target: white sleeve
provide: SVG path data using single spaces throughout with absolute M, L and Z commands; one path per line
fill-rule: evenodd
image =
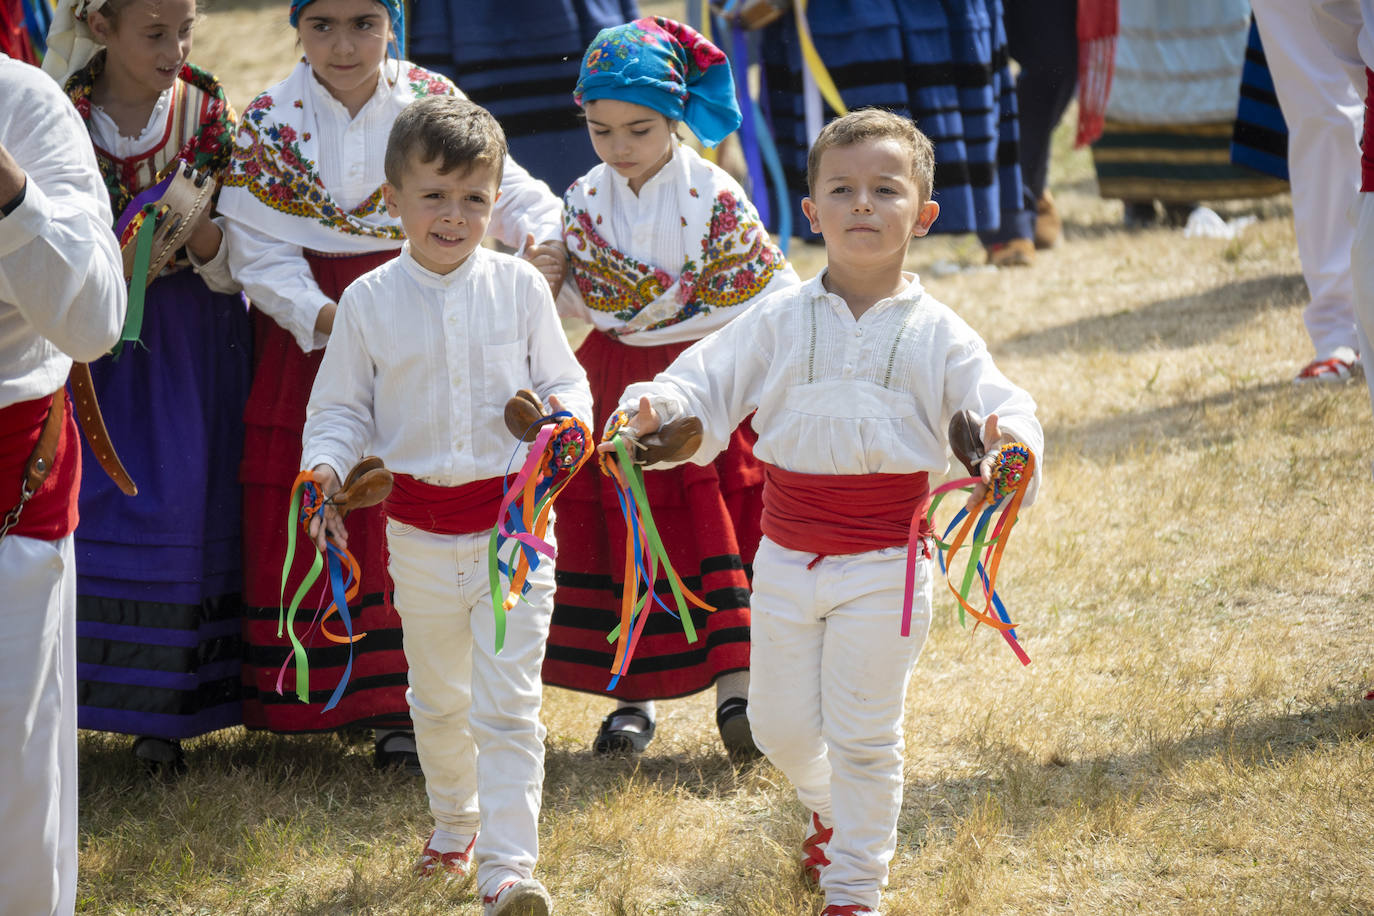
M 685 416 L 695 416 L 703 422 L 702 444 L 689 460 L 700 465 L 708 464 L 729 445 L 730 438 L 740 422 L 757 408 L 775 347 L 771 341 L 765 313 L 755 307 L 691 346 L 652 381 L 630 384 L 621 400 L 620 408 L 632 412 L 637 410 L 640 397 L 646 396 L 665 424 Z M 666 463 L 654 467 L 671 467 Z
M 1374 67 L 1374 38 L 1369 31 L 1374 13 L 1374 4 L 1369 0 L 1314 0 L 1312 12 L 1313 23 L 1332 50 L 1336 58 L 1346 72 L 1361 98 L 1366 95 L 1367 85 L 1364 69 L 1368 66 Z
M 27 163 L 25 195 L 21 205 L 0 221 L 0 301 L 13 304 L 33 330 L 76 361 L 90 362 L 105 354 L 119 339 L 127 306 L 122 257 L 108 222 L 108 205 L 102 210 L 99 203 L 107 199 L 92 157 L 88 176 L 79 152 L 91 148 L 85 133 L 67 137 L 41 162 Z
M 950 418 L 959 410 L 968 409 L 985 418 L 996 413 L 1001 432 L 1026 444 L 1035 457 L 1033 478 L 1026 490 L 1025 505 L 1033 503 L 1037 495 L 1042 473 L 1044 445 L 1043 430 L 1035 414 L 1036 404 L 1029 394 L 1009 381 L 995 364 L 982 341 L 976 340 L 957 345 L 947 357 L 945 375 L 945 402 L 941 419 L 943 429 L 947 429 Z
M 230 271 L 254 305 L 292 335 L 303 352 L 309 352 L 324 347 L 330 336 L 314 329 L 319 311 L 332 301 L 320 288 L 314 279 L 302 248 L 279 240 L 230 217 L 224 220 L 225 238 L 221 248 L 227 247 Z
M 508 155 L 505 160 L 499 198 L 494 208 L 488 234 L 519 253 L 523 251 L 527 235 L 532 235 L 537 243 L 554 240 L 562 241 L 562 207 L 560 199 L 552 193 L 546 183 L 532 176 Z
M 230 268 L 228 255 L 229 241 L 226 225 L 228 221 L 227 217 L 217 216 L 211 220 L 220 227 L 222 233 L 220 245 L 214 257 L 204 263 L 198 259 L 188 246 L 186 254 L 193 268 L 212 292 L 230 294 L 240 292 L 243 287 L 233 278 Z
M 341 482 L 373 442 L 375 431 L 374 408 L 375 367 L 354 312 L 359 308 L 356 299 L 346 292 L 339 303 L 333 331 L 310 395 L 302 437 L 302 465 L 305 470 L 324 463 L 333 468 Z
M 558 318 L 551 294 L 542 275 L 521 276 L 520 282 L 525 285 L 524 298 L 531 305 L 528 332 L 529 369 L 535 392 L 546 405 L 551 396 L 557 396 L 562 406 L 594 430 L 593 402 L 586 374 L 569 345 Z

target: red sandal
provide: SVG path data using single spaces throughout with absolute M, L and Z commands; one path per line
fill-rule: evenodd
M 1333 356 L 1323 360 L 1313 360 L 1302 369 L 1294 379 L 1294 384 L 1343 382 L 1351 378 L 1354 363 Z
M 433 831 L 427 841 L 421 856 L 414 865 L 414 873 L 421 877 L 431 877 L 442 873 L 449 876 L 465 876 L 471 868 L 471 858 L 475 846 L 476 834 L 464 850 L 441 853 L 430 847 L 434 835 Z
M 802 846 L 803 857 L 802 862 L 802 870 L 807 881 L 812 884 L 818 884 L 822 867 L 829 865 L 830 861 L 826 855 L 825 850 L 833 834 L 833 828 L 824 826 L 817 813 L 813 812 L 811 817 L 813 833 L 804 839 Z

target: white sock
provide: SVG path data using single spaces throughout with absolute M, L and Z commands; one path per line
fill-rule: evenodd
M 749 670 L 742 670 L 729 673 L 718 677 L 715 682 L 716 696 L 716 703 L 718 707 L 728 700 L 735 698 L 747 699 L 749 683 Z
M 652 723 L 656 721 L 656 710 L 654 701 L 633 702 L 627 701 L 616 701 L 615 711 L 611 714 L 614 716 L 621 709 L 628 707 L 636 707 L 642 710 Z M 622 722 L 613 720 L 611 724 L 612 729 L 618 729 L 628 726 L 632 730 L 639 731 L 642 727 L 642 721 L 636 716 L 626 716 Z
M 437 826 L 429 843 L 429 847 L 440 854 L 466 851 L 474 838 L 475 834 L 460 834 L 451 832 Z

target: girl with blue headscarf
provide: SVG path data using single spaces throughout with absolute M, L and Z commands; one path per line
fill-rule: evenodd
M 592 146 L 602 162 L 571 185 L 564 199 L 564 237 L 571 258 L 569 279 L 559 299 L 560 310 L 595 327 L 577 353 L 592 386 L 597 421 L 604 421 L 628 383 L 650 379 L 692 343 L 721 327 L 760 298 L 799 280 L 770 238 L 742 188 L 729 175 L 677 140 L 676 127 L 683 123 L 705 146 L 715 146 L 741 124 L 728 61 L 720 50 L 689 27 L 665 18 L 648 17 L 600 32 L 584 56 L 574 99 L 584 109 Z M 746 716 L 749 646 L 749 568 L 760 538 L 762 471 L 752 453 L 753 434 L 746 423 L 714 465 L 646 472 L 648 497 L 674 569 L 717 610 L 692 613 L 698 639 L 688 644 L 679 623 L 667 614 L 650 614 L 628 670 L 610 694 L 615 703 L 592 746 L 597 752 L 641 752 L 655 733 L 654 701 L 716 688 L 718 729 L 731 757 L 756 755 Z M 561 496 L 555 524 L 560 549 L 556 574 L 558 590 L 544 669 L 544 683 L 605 695 L 615 648 L 604 637 L 619 621 L 624 529 L 605 520 L 621 518 L 617 498 L 607 477 L 585 473 L 575 477 Z
M 393 121 L 406 106 L 422 96 L 460 94 L 449 80 L 400 58 L 404 29 L 402 0 L 294 0 L 289 13 L 305 56 L 285 80 L 261 93 L 245 109 L 220 205 L 227 218 L 231 270 L 253 301 L 256 345 L 254 377 L 247 408 L 244 459 L 237 473 L 244 486 L 245 723 L 289 734 L 363 726 L 377 728 L 376 761 L 380 765 L 402 764 L 419 772 L 410 735 L 386 729 L 409 729 L 406 661 L 401 644 L 401 622 L 390 604 L 384 558 L 384 519 L 379 508 L 354 512 L 348 517 L 349 547 L 361 566 L 361 590 L 354 613 L 356 629 L 368 635 L 354 646 L 354 667 L 343 699 L 326 714 L 322 708 L 343 674 L 349 647 L 308 640 L 303 622 L 300 634 L 311 647 L 311 703 L 301 704 L 291 695 L 292 675 L 278 689 L 280 665 L 290 649 L 277 624 L 291 487 L 299 466 L 306 404 L 329 336 L 338 297 L 351 281 L 397 255 L 405 239 L 399 221 L 386 213 L 382 200 L 384 150 Z M 544 184 L 507 159 L 490 233 L 536 262 L 553 245 L 550 282 L 560 281 L 563 267 L 558 200 Z M 299 583 L 309 567 L 304 551 L 297 551 L 290 581 Z M 318 607 L 329 583 L 321 581 L 304 601 Z

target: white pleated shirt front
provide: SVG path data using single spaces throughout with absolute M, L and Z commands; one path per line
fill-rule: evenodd
M 824 273 L 804 284 L 770 295 L 726 326 L 693 345 L 652 381 L 629 386 L 620 407 L 632 410 L 645 395 L 667 422 L 687 414 L 702 419 L 704 442 L 691 461 L 704 465 L 727 446 L 732 431 L 751 411 L 758 439 L 753 452 L 760 460 L 789 471 L 822 475 L 942 473 L 949 468 L 947 430 L 950 417 L 960 409 L 971 409 L 985 417 L 996 412 L 1002 430 L 1027 444 L 1036 455 L 1035 476 L 1027 491 L 1026 503 L 1033 501 L 1040 478 L 1043 438 L 1033 399 L 998 370 L 979 335 L 947 307 L 925 292 L 914 273 L 903 291 L 874 305 L 856 320 L 842 298 L 824 289 Z
M 341 477 L 366 453 L 381 457 L 388 468 L 442 486 L 457 486 L 506 474 L 518 443 L 504 425 L 504 405 L 521 387 L 535 391 L 547 405 L 554 395 L 581 420 L 590 423 L 592 402 L 586 376 L 565 339 L 545 277 L 527 261 L 479 247 L 461 266 L 447 275 L 435 274 L 415 262 L 406 244 L 399 257 L 356 280 L 341 297 L 333 331 L 310 397 L 303 435 L 304 468 L 328 463 Z

